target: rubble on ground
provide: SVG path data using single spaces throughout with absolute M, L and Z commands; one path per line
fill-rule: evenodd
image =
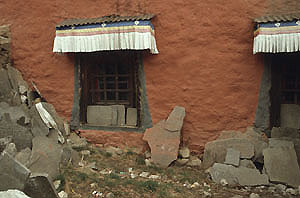
M 221 133 L 220 137 L 216 140 L 206 144 L 203 159 L 203 167 L 208 170 L 213 181 L 217 183 L 221 184 L 221 180 L 225 180 L 229 185 L 252 186 L 269 185 L 269 182 L 276 183 L 280 183 L 297 189 L 300 184 L 300 177 L 299 160 L 297 157 L 300 153 L 299 149 L 295 149 L 296 147 L 294 142 L 300 141 L 300 133 L 298 129 L 284 128 L 273 128 L 271 134 L 272 138 L 267 138 L 264 134 L 249 127 L 245 133 L 231 131 L 227 132 L 227 131 Z
M 79 162 L 79 155 L 72 147 L 81 148 L 87 142 L 83 139 L 79 138 L 76 134 L 72 133 L 72 139 L 76 135 L 81 146 L 68 140 L 69 144 L 64 140 L 69 138 L 70 133 L 69 124 L 59 116 L 52 105 L 48 103 L 41 97 L 41 93 L 37 90 L 37 86 L 33 84 L 35 88 L 33 91 L 28 85 L 18 70 L 12 66 L 10 59 L 10 39 L 9 26 L 0 26 L 0 123 L 0 180 L 5 182 L 0 182 L 0 191 L 5 191 L 0 193 L 8 197 L 13 196 L 10 194 L 14 193 L 14 198 L 23 196 L 17 191 L 6 191 L 12 189 L 23 191 L 32 198 L 50 197 L 57 198 L 57 192 L 52 187 L 52 181 L 59 173 L 59 167 L 61 163 L 65 163 Z M 39 189 L 40 187 L 44 190 Z

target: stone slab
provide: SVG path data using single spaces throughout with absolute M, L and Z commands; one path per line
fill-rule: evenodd
M 275 138 L 269 138 L 269 148 L 289 148 L 294 149 L 294 143 L 292 141 L 286 140 Z
M 253 186 L 264 185 L 269 185 L 268 176 L 264 174 L 262 174 L 256 169 L 254 169 L 243 167 L 234 167 L 234 166 L 217 163 L 216 163 L 210 168 L 209 172 L 214 182 L 219 183 L 220 183 L 222 179 L 225 179 L 229 185 Z
M 16 154 L 15 159 L 25 166 L 27 167 L 28 166 L 31 154 L 31 150 L 30 148 L 26 148 L 22 150 Z
M 115 125 L 120 126 L 124 126 L 125 124 L 125 106 L 123 105 L 112 105 L 113 110 L 115 110 L 112 112 L 116 112 L 117 117 L 114 119 L 113 120 L 113 121 L 116 120 L 115 123 Z
M 17 189 L 22 191 L 24 189 L 25 185 L 26 182 L 30 174 L 30 170 L 29 170 L 19 162 L 14 159 L 14 158 L 4 151 L 3 151 L 0 156 L 0 191 L 4 191 L 10 189 Z
M 12 137 L 12 142 L 15 143 L 17 150 L 21 150 L 27 147 L 31 148 L 32 144 L 32 139 L 33 137 L 30 131 L 27 127 L 22 126 L 16 123 L 13 123 L 10 119 L 9 115 L 5 114 L 5 118 L 0 121 L 0 138 L 4 138 L 10 136 Z
M 135 108 L 127 108 L 126 119 L 126 125 L 131 126 L 137 126 L 137 109 Z
M 181 135 L 180 131 L 175 132 L 171 132 L 165 129 L 165 121 L 163 120 L 156 124 L 153 128 L 147 129 L 144 135 L 143 140 L 147 141 L 151 149 L 151 160 L 156 164 L 159 166 L 164 167 L 168 167 L 173 161 L 177 159 L 180 141 L 180 137 Z
M 256 169 L 256 167 L 252 160 L 242 159 L 244 160 L 240 160 L 240 166 L 248 168 Z
M 59 165 L 61 160 L 62 150 L 62 146 L 60 145 L 55 141 L 47 137 L 40 136 L 36 136 L 32 141 L 33 146 L 32 147 L 32 153 L 30 159 L 29 169 L 34 173 L 48 173 L 48 174 L 50 178 L 51 179 L 55 178 L 59 173 Z
M 227 151 L 224 164 L 232 165 L 237 166 L 239 166 L 240 160 L 240 151 L 234 150 L 236 149 L 228 148 L 227 147 Z
M 12 122 L 17 123 L 24 126 L 30 123 L 30 118 L 27 112 L 24 111 L 24 107 L 23 109 L 22 106 L 10 106 L 7 102 L 5 105 L 5 102 L 1 102 L 0 107 L 0 113 L 2 116 L 6 113 L 9 114 L 10 118 Z
M 180 131 L 183 125 L 183 121 L 185 117 L 185 109 L 184 107 L 176 106 L 174 108 L 168 117 L 165 124 L 165 129 L 166 129 L 173 132 L 178 131 Z
M 56 191 L 54 187 L 47 174 L 43 174 L 37 173 L 39 174 L 32 174 L 27 181 L 24 190 L 24 192 L 32 198 L 58 198 L 57 192 Z
M 253 157 L 254 155 L 254 147 L 252 143 L 247 139 L 243 138 L 227 138 L 229 139 L 214 140 L 216 141 L 208 142 L 205 146 L 204 154 L 203 159 L 203 168 L 206 169 L 213 165 L 216 162 L 220 163 L 224 163 L 226 155 L 227 149 L 227 148 L 231 148 L 241 152 L 240 157 L 242 158 L 249 159 Z
M 87 107 L 87 122 L 88 124 L 92 124 L 100 126 L 109 126 L 118 121 L 113 121 L 113 111 L 116 111 L 116 109 L 113 109 L 112 106 L 103 106 L 95 105 L 91 105 Z M 117 118 L 114 115 L 115 119 Z
M 300 171 L 295 150 L 294 148 L 288 147 L 275 147 L 273 148 L 268 148 L 263 151 L 264 159 L 264 166 L 265 170 L 269 177 L 271 182 L 278 182 L 287 184 L 294 187 L 298 187 L 300 184 Z
M 300 119 L 299 121 L 300 113 L 300 106 L 296 104 L 281 104 L 280 115 L 280 126 L 283 127 L 288 127 L 298 129 L 300 128 Z
M 286 127 L 273 127 L 271 131 L 271 137 L 274 138 L 280 138 L 284 137 L 295 138 L 300 138 L 300 131 L 298 129 Z

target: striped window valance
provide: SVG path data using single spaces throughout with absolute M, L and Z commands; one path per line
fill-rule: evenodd
M 69 23 L 63 23 L 56 27 L 56 36 L 54 42 L 53 52 L 93 52 L 97 51 L 120 50 L 142 50 L 149 49 L 151 53 L 156 54 L 158 53 L 153 25 L 150 20 L 145 20 L 146 17 L 131 17 L 123 18 L 119 16 L 113 16 L 113 18 L 104 18 L 92 19 L 87 22 L 80 21 Z
M 300 51 L 300 20 L 294 20 L 292 21 L 269 22 L 261 23 L 257 23 L 257 28 L 254 33 L 253 55 L 260 52 L 265 53 L 272 53 L 291 52 L 295 52 Z

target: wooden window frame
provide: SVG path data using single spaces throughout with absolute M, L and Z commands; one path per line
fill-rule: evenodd
M 137 127 L 141 126 L 140 125 L 140 99 L 138 73 L 139 67 L 138 58 L 138 54 L 133 51 L 110 51 L 106 52 L 101 52 L 93 53 L 81 54 L 80 59 L 80 75 L 81 89 L 80 112 L 80 121 L 83 125 L 87 123 L 87 105 L 123 105 L 127 108 L 130 107 L 137 108 Z M 130 73 L 126 74 L 119 74 L 118 64 L 112 64 L 116 72 L 117 73 L 111 74 L 104 73 L 100 75 L 94 73 L 90 74 L 90 65 L 97 65 L 97 61 L 104 59 L 108 59 L 115 56 L 117 61 L 121 56 L 127 58 L 129 63 L 131 63 L 128 68 Z M 91 84 L 93 83 L 93 79 L 98 78 L 105 79 L 110 77 L 114 78 L 115 89 L 108 89 L 105 84 L 103 88 L 91 89 Z M 128 77 L 128 89 L 120 89 L 118 86 L 120 81 L 117 79 L 121 77 Z M 95 93 L 104 92 L 104 100 L 97 102 L 93 101 L 95 97 Z M 128 96 L 128 100 L 119 100 L 119 92 L 129 92 Z M 115 93 L 116 100 L 107 100 L 107 92 L 111 92 Z M 106 80 L 102 81 L 106 84 Z M 86 63 L 88 59 L 89 63 Z

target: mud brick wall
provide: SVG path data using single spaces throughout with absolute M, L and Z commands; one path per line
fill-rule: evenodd
M 0 26 L 0 67 L 6 67 L 10 62 L 10 35 L 9 26 Z

